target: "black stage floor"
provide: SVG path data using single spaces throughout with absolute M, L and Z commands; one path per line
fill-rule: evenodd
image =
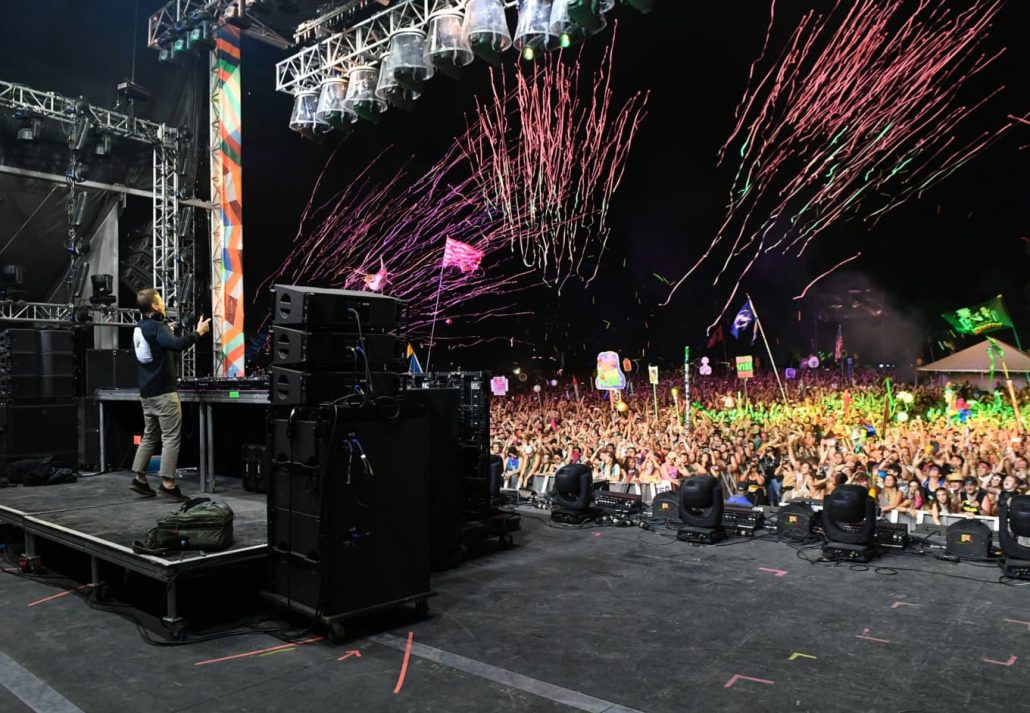
M 43 487 L 15 487 L 0 490 L 0 520 L 22 525 L 28 520 L 40 529 L 50 527 L 54 534 L 64 530 L 89 535 L 100 549 L 107 543 L 117 548 L 131 548 L 134 541 L 140 540 L 162 515 L 179 507 L 178 503 L 161 497 L 143 498 L 127 489 L 132 476 L 128 471 L 81 477 L 76 483 Z M 238 479 L 220 479 L 217 484 L 217 492 L 212 494 L 198 493 L 195 481 L 184 481 L 180 487 L 189 497 L 202 496 L 229 503 L 235 514 L 233 548 L 223 553 L 179 553 L 160 558 L 174 564 L 185 565 L 190 561 L 217 556 L 222 557 L 243 551 L 265 546 L 267 527 L 265 495 L 244 492 Z M 159 478 L 150 477 L 152 487 L 158 487 Z
M 271 711 L 548 711 L 809 711 L 823 713 L 862 711 L 1027 711 L 1026 678 L 1030 662 L 1030 589 L 999 584 L 997 567 L 947 563 L 928 556 L 889 555 L 867 567 L 814 566 L 798 558 L 796 550 L 773 540 L 730 540 L 723 546 L 696 547 L 634 528 L 557 529 L 544 523 L 545 513 L 526 509 L 514 549 L 493 552 L 435 577 L 432 616 L 420 621 L 399 613 L 377 621 L 378 632 L 358 633 L 350 644 L 333 647 L 322 639 L 292 647 L 265 633 L 168 648 L 148 646 L 125 619 L 91 609 L 77 594 L 38 602 L 62 590 L 8 574 L 0 578 L 0 710 L 30 710 L 2 689 L 21 686 L 32 701 L 51 690 L 23 685 L 34 675 L 76 707 L 46 710 Z M 411 631 L 410 661 L 404 664 Z

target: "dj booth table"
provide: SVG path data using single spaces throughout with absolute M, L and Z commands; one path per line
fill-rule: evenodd
M 199 413 L 199 476 L 201 492 L 207 493 L 212 492 L 214 485 L 214 422 L 213 407 L 217 404 L 234 404 L 258 406 L 266 406 L 270 404 L 268 389 L 233 390 L 223 389 L 180 389 L 178 393 L 182 403 L 197 404 Z M 93 394 L 99 406 L 100 454 L 100 470 L 105 473 L 108 469 L 106 449 L 105 403 L 114 402 L 140 402 L 139 389 L 99 389 Z

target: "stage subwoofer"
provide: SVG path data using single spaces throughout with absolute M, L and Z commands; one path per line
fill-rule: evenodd
M 651 503 L 652 518 L 666 520 L 679 521 L 679 495 L 677 491 L 668 491 L 666 492 L 658 493 Z
M 818 538 L 813 532 L 813 527 L 816 521 L 815 514 L 811 506 L 806 503 L 792 503 L 780 508 L 776 517 L 776 532 L 779 540 L 794 543 L 815 542 Z
M 985 523 L 975 520 L 955 522 L 946 529 L 946 550 L 948 554 L 971 559 L 985 559 L 989 558 L 993 535 L 991 529 Z

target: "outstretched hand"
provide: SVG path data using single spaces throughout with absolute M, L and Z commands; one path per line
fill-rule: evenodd
M 210 331 L 210 318 L 205 318 L 202 314 L 198 321 L 196 329 L 197 333 L 202 337 Z

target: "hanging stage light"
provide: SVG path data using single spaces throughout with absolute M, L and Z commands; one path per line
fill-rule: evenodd
M 88 195 L 84 192 L 80 192 L 76 194 L 71 202 L 71 207 L 69 225 L 76 227 L 80 227 L 84 223 L 85 215 L 85 211 L 88 201 Z
M 361 65 L 350 69 L 346 98 L 344 102 L 345 110 L 373 123 L 377 122 L 379 116 L 387 107 L 386 103 L 377 96 L 376 90 L 378 82 L 379 71 L 375 66 Z
M 558 38 L 559 47 L 567 48 L 581 41 L 585 38 L 600 31 L 606 27 L 607 22 L 603 14 L 598 15 L 599 23 L 591 22 L 591 26 L 596 26 L 595 30 L 591 30 L 571 18 L 569 10 L 570 6 L 574 0 L 553 0 L 552 5 L 549 28 L 551 34 Z
M 462 32 L 462 13 L 453 7 L 433 12 L 429 19 L 426 37 L 423 48 L 423 59 L 425 63 L 454 78 L 460 78 L 461 68 L 471 63 L 474 56 Z
M 395 59 L 392 53 L 388 52 L 381 57 L 378 78 L 375 93 L 378 98 L 392 105 L 407 111 L 413 111 L 415 100 L 420 96 L 419 92 L 413 91 L 401 85 L 397 80 L 394 72 L 395 68 Z
M 112 147 L 111 136 L 105 134 L 100 136 L 94 148 L 94 155 L 100 157 L 108 156 L 111 152 Z
M 552 9 L 551 0 L 519 0 L 519 17 L 513 44 L 523 53 L 523 58 L 530 62 L 535 57 L 536 53 L 557 47 L 559 43 L 558 37 L 552 34 L 550 29 Z
M 644 14 L 647 14 L 651 12 L 653 8 L 653 0 L 625 0 L 626 4 Z
M 313 132 L 315 128 L 315 113 L 317 109 L 318 96 L 317 92 L 308 90 L 300 93 L 296 96 L 293 110 L 289 124 L 290 129 L 302 133 L 306 131 Z
M 466 8 L 463 29 L 464 38 L 476 56 L 492 64 L 499 64 L 501 53 L 511 47 L 512 41 L 502 0 L 469 0 Z
M 586 34 L 594 34 L 603 29 L 606 23 L 604 14 L 614 6 L 614 0 L 567 0 L 561 4 L 566 6 L 569 20 L 585 30 Z
M 344 129 L 348 125 L 357 121 L 357 116 L 345 110 L 345 101 L 348 83 L 346 79 L 339 77 L 332 77 L 323 81 L 320 92 L 315 114 L 315 120 L 336 129 Z
M 415 28 L 406 28 L 394 32 L 391 37 L 388 51 L 394 80 L 399 84 L 417 97 L 424 91 L 424 82 L 432 77 L 435 69 L 424 60 L 424 52 L 426 35 L 422 30 Z
M 42 122 L 39 118 L 30 117 L 22 120 L 22 123 L 17 132 L 17 138 L 19 141 L 34 142 L 40 137 L 42 129 Z

